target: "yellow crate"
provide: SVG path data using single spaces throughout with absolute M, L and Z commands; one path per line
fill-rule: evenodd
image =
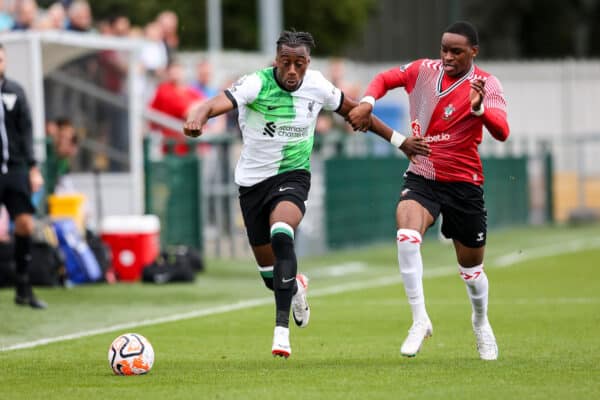
M 84 214 L 84 203 L 86 199 L 84 194 L 80 193 L 72 193 L 68 194 L 50 195 L 48 198 L 49 214 L 53 219 L 68 218 L 72 218 L 82 233 L 85 229 Z

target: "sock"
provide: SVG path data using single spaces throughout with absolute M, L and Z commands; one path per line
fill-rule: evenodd
M 473 325 L 480 326 L 487 322 L 488 294 L 488 279 L 482 264 L 469 268 L 459 267 L 460 274 L 466 285 L 467 292 L 472 305 L 473 315 Z
M 420 250 L 421 236 L 419 232 L 411 229 L 398 229 L 397 234 L 398 258 L 400 272 L 402 277 L 405 290 L 411 309 L 413 317 L 413 321 L 421 320 L 429 318 L 426 311 L 422 278 L 423 272 L 423 265 Z
M 26 236 L 14 235 L 15 240 L 14 253 L 17 283 L 16 287 L 18 296 L 29 297 L 31 293 L 31 287 L 29 283 L 29 278 L 28 273 L 31 260 L 31 251 L 32 241 L 30 236 Z
M 32 241 L 30 236 L 25 236 L 15 235 L 15 244 L 14 253 L 16 268 L 16 273 L 19 275 L 27 275 L 29 270 L 29 265 L 31 261 L 31 251 Z
M 271 265 L 272 266 L 258 266 L 258 270 L 263 280 L 266 287 L 272 291 L 274 290 L 273 285 L 273 268 L 275 268 Z
M 294 247 L 294 229 L 289 225 L 282 222 L 277 222 L 272 225 L 271 230 L 271 244 L 276 260 L 273 271 L 273 284 L 275 296 L 276 310 L 276 326 L 281 326 L 287 328 L 289 325 L 289 319 L 292 297 L 296 289 L 296 284 L 297 262 Z

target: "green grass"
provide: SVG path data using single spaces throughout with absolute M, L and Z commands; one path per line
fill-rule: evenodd
M 82 286 L 69 289 L 37 290 L 51 307 L 43 312 L 13 306 L 11 290 L 0 290 L 0 345 L 5 349 L 16 344 L 134 321 L 201 310 L 251 299 L 265 300 L 263 305 L 200 317 L 127 329 L 145 335 L 155 347 L 156 361 L 153 370 L 144 377 L 115 377 L 107 365 L 107 349 L 112 340 L 121 330 L 19 350 L 0 351 L 0 399 L 105 399 L 109 398 L 156 399 L 476 399 L 600 399 L 600 269 L 600 226 L 581 228 L 532 228 L 491 232 L 485 266 L 491 283 L 490 316 L 500 346 L 500 360 L 493 362 L 479 361 L 470 326 L 470 307 L 463 284 L 455 271 L 453 248 L 429 239 L 424 246 L 426 298 L 435 333 L 415 359 L 401 358 L 399 348 L 410 322 L 410 312 L 398 277 L 394 244 L 335 253 L 323 257 L 301 260 L 301 267 L 311 278 L 311 325 L 306 329 L 291 328 L 293 355 L 287 360 L 271 358 L 270 349 L 274 312 L 269 293 L 262 287 L 251 259 L 234 262 L 208 260 L 208 271 L 192 285 L 151 286 L 132 284 Z M 331 266 L 343 264 L 352 272 L 339 276 Z M 327 294 L 327 290 L 340 287 L 339 293 Z

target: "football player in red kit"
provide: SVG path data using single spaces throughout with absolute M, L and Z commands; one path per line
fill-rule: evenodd
M 393 88 L 404 87 L 409 99 L 412 135 L 423 137 L 430 147 L 430 154 L 416 156 L 409 165 L 396 212 L 398 260 L 406 294 L 413 314 L 413 323 L 401 348 L 402 355 L 412 357 L 418 352 L 425 338 L 431 336 L 433 330 L 425 305 L 422 279 L 423 269 L 420 246 L 425 231 L 442 215 L 442 233 L 453 241 L 457 257 L 459 273 L 465 283 L 472 306 L 472 323 L 480 356 L 483 360 L 495 360 L 499 356 L 496 340 L 487 316 L 488 296 L 488 280 L 483 267 L 483 261 L 487 227 L 482 187 L 484 179 L 478 146 L 481 142 L 483 125 L 496 140 L 505 141 L 509 134 L 503 90 L 498 79 L 474 64 L 479 48 L 477 30 L 469 22 L 457 22 L 448 27 L 443 33 L 441 41 L 441 56 L 439 60 L 423 59 L 378 74 L 371 82 L 361 102 L 350 112 L 348 119 L 355 129 L 365 130 L 375 102 Z M 394 132 L 392 143 L 399 147 L 406 137 Z

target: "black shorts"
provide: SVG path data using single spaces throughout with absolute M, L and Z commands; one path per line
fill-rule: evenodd
M 252 186 L 239 188 L 239 197 L 241 209 L 248 235 L 249 241 L 252 246 L 258 246 L 270 243 L 270 227 L 269 218 L 271 213 L 279 202 L 284 201 L 290 201 L 298 206 L 303 215 L 306 210 L 306 203 L 310 187 L 310 181 L 311 173 L 305 170 L 295 170 L 279 174 L 269 178 Z
M 440 182 L 426 179 L 408 171 L 405 175 L 405 181 L 401 195 L 399 200 L 415 200 L 430 212 L 435 221 L 441 212 L 442 218 L 442 232 L 445 237 L 454 239 L 468 247 L 478 248 L 484 246 L 486 242 L 487 226 L 487 213 L 484 202 L 483 189 L 479 186 L 466 182 Z
M 10 170 L 5 174 L 0 174 L 0 201 L 6 208 L 11 218 L 15 218 L 16 216 L 24 213 L 27 214 L 35 214 L 35 209 L 31 200 L 31 191 L 29 177 L 29 173 L 27 169 L 20 169 Z

